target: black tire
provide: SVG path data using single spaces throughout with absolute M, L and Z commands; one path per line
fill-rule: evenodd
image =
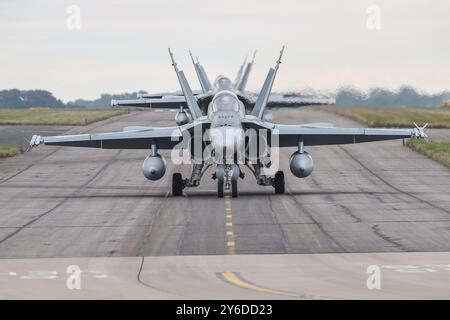
M 274 183 L 275 193 L 278 194 L 284 194 L 285 192 L 285 185 L 284 172 L 282 171 L 277 171 L 275 175 L 275 179 Z
M 231 188 L 232 192 L 232 196 L 233 198 L 237 198 L 238 196 L 238 181 L 236 180 L 234 181 L 232 181 Z
M 174 173 L 172 179 L 172 195 L 175 196 L 181 196 L 182 194 L 183 186 L 183 182 L 181 173 Z
M 217 188 L 217 194 L 218 198 L 223 198 L 224 192 L 224 184 L 223 180 L 219 179 L 217 179 L 218 183 Z

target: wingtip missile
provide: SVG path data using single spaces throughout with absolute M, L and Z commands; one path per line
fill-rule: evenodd
M 29 146 L 26 151 L 28 152 L 29 151 L 33 148 L 38 146 L 44 142 L 43 138 L 41 136 L 37 135 L 33 135 L 29 143 Z
M 419 126 L 414 122 L 413 125 L 414 123 L 415 128 L 412 129 L 411 135 L 417 138 L 422 139 L 426 138 L 428 137 L 424 130 L 428 125 L 428 123 L 421 127 Z

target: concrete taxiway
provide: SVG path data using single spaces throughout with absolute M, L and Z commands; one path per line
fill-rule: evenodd
M 26 150 L 28 148 L 31 137 L 35 134 L 43 136 L 59 135 L 69 130 L 72 127 L 66 126 L 60 126 L 38 125 L 0 125 L 0 144 L 6 144 L 15 145 L 22 148 L 22 150 Z
M 199 189 L 186 189 L 183 197 L 175 198 L 170 195 L 172 172 L 180 171 L 186 176 L 191 169 L 187 164 L 177 168 L 169 161 L 165 177 L 157 182 L 146 181 L 141 172 L 142 162 L 148 151 L 81 149 L 43 146 L 18 157 L 0 160 L 0 297 L 40 297 L 33 288 L 50 280 L 27 281 L 30 272 L 55 271 L 53 284 L 64 283 L 66 266 L 75 263 L 88 270 L 106 269 L 107 282 L 91 281 L 99 285 L 93 291 L 83 290 L 86 297 L 105 297 L 180 298 L 315 298 L 378 298 L 450 298 L 449 264 L 450 238 L 450 170 L 402 146 L 401 140 L 354 145 L 306 148 L 315 161 L 315 170 L 307 179 L 298 179 L 289 173 L 288 158 L 294 149 L 282 150 L 281 166 L 286 176 L 286 195 L 275 195 L 272 188 L 257 186 L 249 170 L 239 185 L 239 198 L 216 198 L 216 183 L 207 172 Z M 174 124 L 174 113 L 149 111 L 128 114 L 84 127 L 71 128 L 69 133 L 117 131 L 127 126 L 141 125 L 164 126 Z M 331 122 L 338 126 L 361 126 L 337 115 L 309 108 L 278 111 L 273 120 L 285 123 Z M 367 265 L 380 265 L 385 290 L 367 290 L 365 281 Z M 416 265 L 420 269 L 432 264 L 438 271 L 405 273 L 384 265 Z M 128 283 L 134 290 L 113 292 L 112 286 Z M 71 298 L 72 290 L 61 296 L 49 285 L 48 296 Z M 171 152 L 164 151 L 167 161 Z M 271 294 L 265 289 L 282 294 Z
M 238 255 L 128 257 L 94 258 L 5 259 L 0 262 L 0 297 L 4 299 L 216 299 L 290 299 L 313 300 L 358 299 L 449 299 L 450 267 L 450 253 L 349 253 L 327 254 Z

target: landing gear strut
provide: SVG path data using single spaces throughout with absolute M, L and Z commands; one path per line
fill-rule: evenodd
M 276 194 L 284 194 L 285 192 L 285 183 L 284 172 L 282 171 L 277 171 L 274 177 L 273 177 L 263 174 L 262 170 L 263 166 L 263 165 L 259 163 L 257 164 L 253 164 L 253 168 L 248 164 L 246 164 L 246 165 L 254 175 L 257 181 L 258 186 L 259 185 L 266 186 L 273 186 Z
M 182 196 L 182 190 L 187 187 L 196 187 L 200 185 L 201 178 L 209 167 L 209 163 L 205 168 L 203 163 L 198 164 L 194 164 L 192 169 L 192 173 L 190 178 L 183 179 L 181 173 L 174 173 L 172 179 L 172 196 Z

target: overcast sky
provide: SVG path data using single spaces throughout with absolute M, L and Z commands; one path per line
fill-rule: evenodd
M 248 86 L 249 90 L 259 90 L 269 66 L 273 65 L 282 44 L 287 44 L 286 52 L 273 90 L 301 89 L 306 87 L 333 90 L 341 86 L 351 85 L 363 89 L 379 86 L 395 89 L 404 84 L 412 85 L 423 91 L 432 92 L 450 89 L 450 0 L 389 0 L 369 1 L 363 0 L 319 1 L 277 0 L 224 1 L 206 0 L 188 1 L 178 0 L 122 1 L 0 0 L 0 89 L 47 89 L 65 101 L 77 98 L 94 98 L 105 92 L 112 93 L 128 92 L 143 89 L 153 93 L 179 89 L 167 52 L 167 47 L 171 46 L 179 64 L 186 72 L 193 87 L 199 87 L 188 54 L 188 48 L 198 55 L 211 79 L 221 73 L 234 77 L 246 54 L 258 49 L 257 59 Z M 70 4 L 80 7 L 81 28 L 71 30 L 66 23 L 73 15 L 66 13 Z M 371 4 L 380 8 L 380 19 L 376 20 L 376 13 L 366 11 Z M 380 29 L 368 29 L 367 20 L 372 27 L 379 21 Z

